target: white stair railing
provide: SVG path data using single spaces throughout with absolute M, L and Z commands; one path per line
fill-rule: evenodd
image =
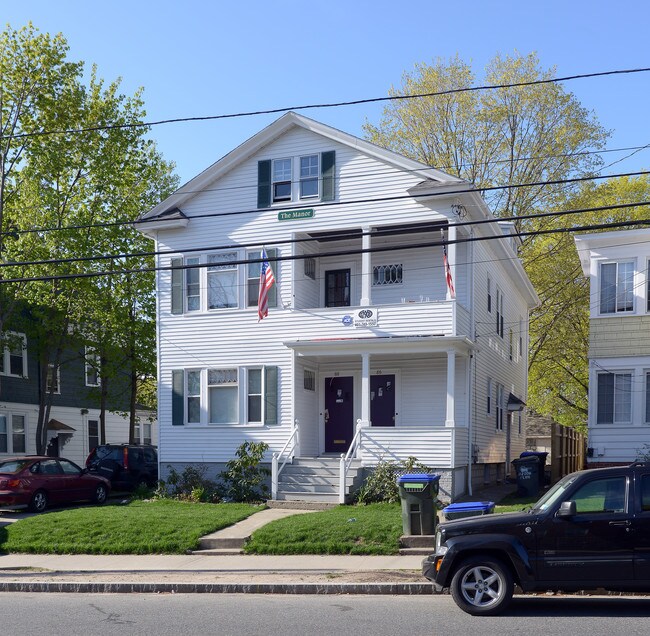
M 289 459 L 293 460 L 295 448 L 298 446 L 298 420 L 294 420 L 292 431 L 287 441 L 281 451 L 273 454 L 272 459 L 271 491 L 272 499 L 277 499 L 279 479 L 280 474 Z M 279 462 L 283 459 L 282 464 Z
M 357 456 L 357 450 L 361 448 L 362 444 L 362 432 L 365 424 L 359 419 L 356 424 L 356 428 L 354 437 L 346 454 L 341 454 L 340 463 L 339 492 L 339 504 L 346 504 L 347 486 L 347 476 L 352 460 Z

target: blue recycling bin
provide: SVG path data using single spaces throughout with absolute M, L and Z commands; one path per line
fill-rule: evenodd
M 466 502 L 451 504 L 442 510 L 446 520 L 454 520 L 468 517 L 479 516 L 493 513 L 495 505 L 495 503 L 490 501 L 481 501 L 477 502 Z
M 400 495 L 402 512 L 403 531 L 404 535 L 434 535 L 437 518 L 436 498 L 439 491 L 439 485 L 440 475 L 421 473 L 402 474 L 397 480 Z

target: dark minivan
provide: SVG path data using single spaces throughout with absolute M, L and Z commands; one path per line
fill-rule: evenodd
M 91 472 L 99 474 L 110 481 L 114 490 L 132 490 L 141 485 L 146 485 L 152 487 L 156 485 L 158 478 L 158 460 L 156 447 L 148 445 L 110 444 L 98 445 L 92 450 L 86 461 L 86 466 Z

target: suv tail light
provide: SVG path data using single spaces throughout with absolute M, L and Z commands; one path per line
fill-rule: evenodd
M 124 460 L 123 462 L 125 471 L 126 469 L 127 471 L 129 467 L 128 456 L 128 448 L 124 446 L 123 451 L 123 455 Z

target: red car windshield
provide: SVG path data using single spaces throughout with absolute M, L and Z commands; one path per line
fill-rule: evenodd
M 0 461 L 0 473 L 9 474 L 14 474 L 19 472 L 27 466 L 28 466 L 31 460 L 17 460 L 12 460 Z

